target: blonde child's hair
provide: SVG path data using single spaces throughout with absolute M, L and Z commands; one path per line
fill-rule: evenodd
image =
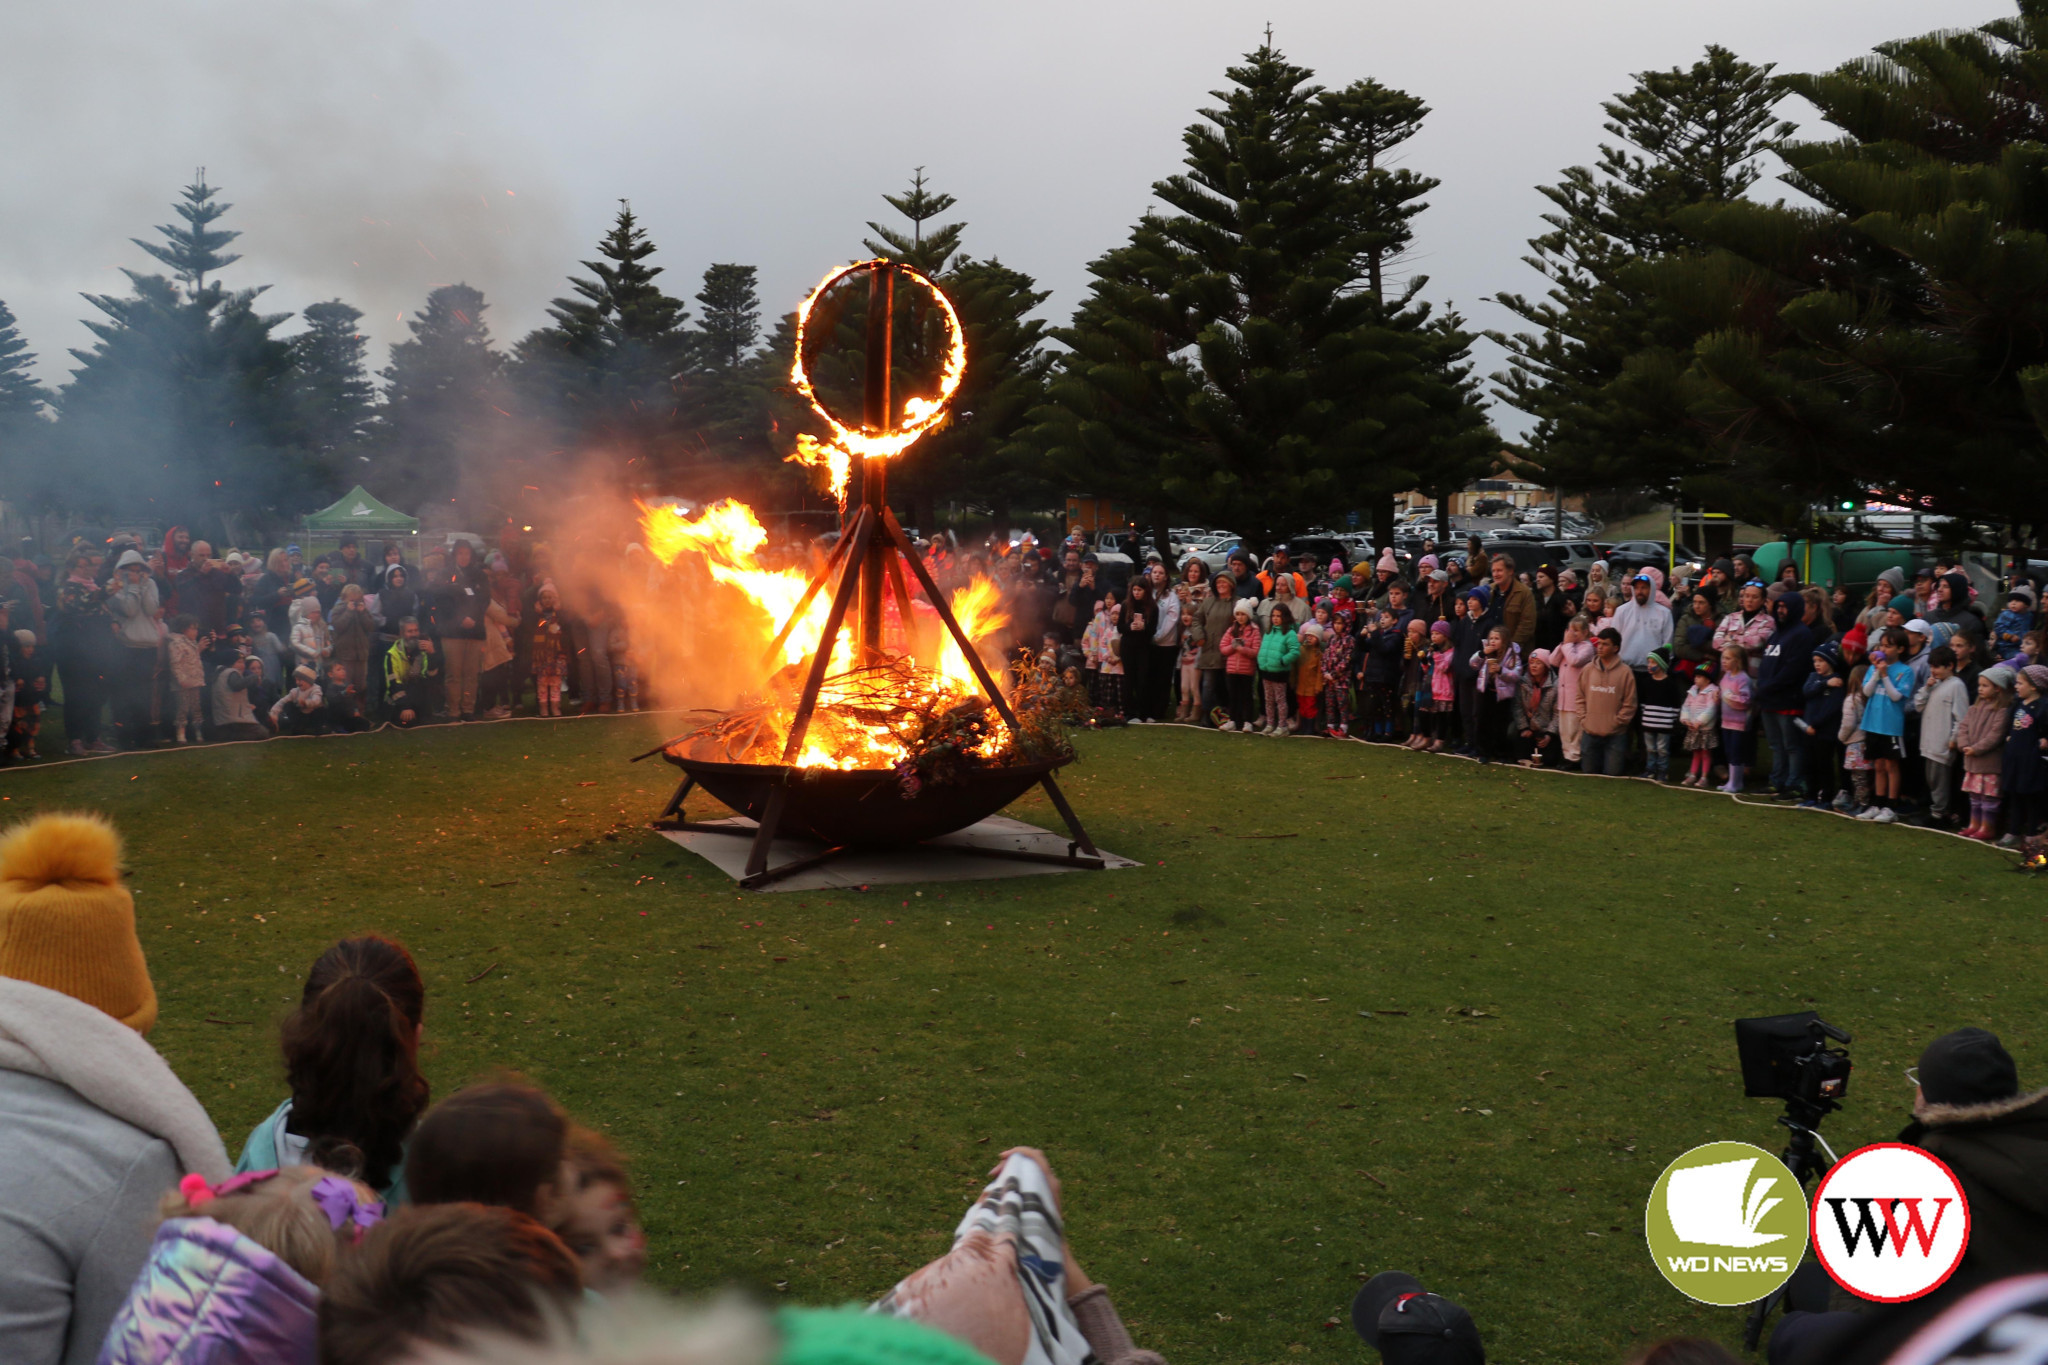
M 351 601 L 363 600 L 366 596 L 364 589 L 357 583 L 349 583 L 343 587 L 340 594 L 341 598 Z
M 1568 628 L 1576 628 L 1590 634 L 1593 619 L 1583 611 L 1574 615 L 1568 623 Z
M 1737 664 L 1746 671 L 1749 659 L 1748 650 L 1738 642 L 1722 646 L 1721 655 L 1724 660 L 1731 654 L 1735 657 Z
M 272 1252 L 314 1285 L 323 1284 L 334 1267 L 338 1248 L 354 1241 L 363 1229 L 349 1220 L 337 1229 L 313 1197 L 313 1188 L 323 1179 L 346 1179 L 314 1165 L 287 1166 L 272 1175 L 223 1195 L 213 1195 L 197 1177 L 190 1176 L 161 1200 L 160 1215 L 166 1219 L 203 1217 L 230 1227 Z M 359 1206 L 381 1206 L 374 1191 L 350 1179 Z

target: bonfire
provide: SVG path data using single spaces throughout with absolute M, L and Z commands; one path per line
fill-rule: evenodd
M 676 827 L 738 832 L 731 826 L 694 826 L 680 819 L 683 800 L 696 783 L 757 821 L 746 883 L 757 885 L 851 846 L 914 842 L 971 825 L 1040 783 L 1075 835 L 1063 862 L 1096 868 L 1102 864 L 1051 775 L 1074 755 L 1050 698 L 1055 690 L 1026 657 L 1010 667 L 1007 695 L 979 651 L 1009 623 L 996 585 L 984 576 L 943 594 L 885 502 L 887 463 L 942 422 L 966 372 L 966 348 L 957 313 L 938 285 L 908 266 L 877 259 L 843 267 L 822 280 L 798 311 L 792 381 L 827 425 L 826 438 L 803 436 L 794 458 L 825 472 L 842 508 L 842 531 L 828 558 L 812 572 L 776 568 L 762 561 L 768 534 L 750 507 L 730 499 L 698 511 L 641 504 L 645 545 L 666 566 L 686 561 L 726 591 L 756 629 L 761 648 L 757 682 L 726 709 L 692 712 L 689 727 L 656 751 L 687 774 L 662 817 Z M 806 330 L 821 298 L 856 272 L 869 277 L 863 422 L 844 424 L 818 397 L 807 369 Z M 890 375 L 895 284 L 899 276 L 929 292 L 945 325 L 947 340 L 936 393 L 893 401 Z M 778 832 L 807 834 L 828 844 L 826 853 L 769 870 L 767 850 Z

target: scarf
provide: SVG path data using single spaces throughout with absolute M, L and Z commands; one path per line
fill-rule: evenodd
M 164 1140 L 173 1148 L 182 1169 L 218 1182 L 232 1170 L 212 1120 L 159 1054 L 139 1034 L 97 1009 L 59 992 L 16 979 L 0 978 L 0 1068 L 37 1076 L 66 1086 L 95 1108 Z

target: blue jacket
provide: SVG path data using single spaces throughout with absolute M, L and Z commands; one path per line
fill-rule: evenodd
M 1847 696 L 1847 683 L 1838 672 L 1825 677 L 1817 672 L 1810 672 L 1803 684 L 1804 707 L 1803 718 L 1814 733 L 1828 739 L 1836 738 Z M 1831 681 L 1841 682 L 1840 686 L 1831 687 L 1827 685 Z
M 1813 630 L 1803 622 L 1804 597 L 1789 593 L 1774 604 L 1773 611 L 1778 623 L 1777 629 L 1763 649 L 1755 680 L 1756 685 L 1752 706 L 1754 712 L 1800 710 L 1804 703 L 1804 682 L 1812 673 L 1812 655 L 1817 643 Z
M 159 1229 L 129 1298 L 116 1314 L 98 1356 L 98 1365 L 315 1365 L 319 1290 L 280 1258 L 232 1228 L 208 1218 L 185 1218 L 166 1221 Z
M 1908 664 L 1891 660 L 1881 668 L 1873 663 L 1866 672 L 1863 687 L 1866 703 L 1860 726 L 1866 733 L 1903 737 L 1905 710 L 1916 689 L 1913 668 Z M 1897 697 L 1886 692 L 1886 681 Z

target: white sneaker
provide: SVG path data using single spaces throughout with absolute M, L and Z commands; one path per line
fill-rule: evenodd
M 1895 823 L 1898 817 L 1895 811 L 1890 808 L 1879 808 L 1874 818 L 1874 823 Z
M 1219 731 L 1227 733 L 1234 731 L 1236 727 L 1233 722 L 1225 721 L 1218 726 Z
M 1857 813 L 1854 818 L 1860 821 L 1874 821 L 1878 818 L 1881 808 L 1873 805 L 1865 808 Z

